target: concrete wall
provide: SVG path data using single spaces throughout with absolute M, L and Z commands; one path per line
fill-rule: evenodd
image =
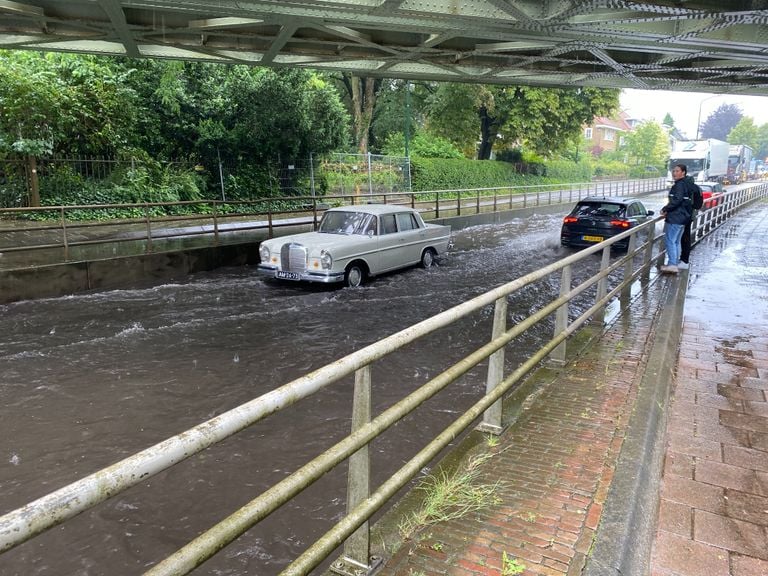
M 85 292 L 138 287 L 158 284 L 187 276 L 193 273 L 229 266 L 254 265 L 258 263 L 258 241 L 237 244 L 224 245 L 86 261 L 71 262 L 8 270 L 0 270 L 0 303 L 57 296 Z M 522 209 L 457 216 L 437 219 L 430 222 L 450 225 L 455 230 L 482 224 L 499 224 L 536 213 L 565 213 L 570 209 L 569 205 L 540 206 Z M 295 227 L 275 230 L 278 235 L 297 232 Z
M 190 249 L 182 251 L 155 253 L 99 260 L 74 262 L 46 265 L 37 267 L 0 271 L 0 303 L 65 295 L 83 292 L 136 287 L 158 284 L 193 273 L 225 266 L 239 266 L 258 263 L 258 243 Z

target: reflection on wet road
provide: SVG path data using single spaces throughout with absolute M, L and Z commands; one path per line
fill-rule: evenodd
M 747 242 L 752 246 L 768 247 L 768 216 L 763 205 L 759 204 L 742 212 L 721 227 L 717 234 L 704 239 L 692 253 L 692 264 L 689 290 L 686 301 L 686 317 L 709 326 L 723 338 L 757 336 L 761 334 L 745 334 L 745 331 L 767 325 L 768 316 L 768 250 L 755 251 L 746 249 Z M 726 308 L 720 304 L 725 298 L 730 304 Z

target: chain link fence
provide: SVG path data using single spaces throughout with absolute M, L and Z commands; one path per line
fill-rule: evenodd
M 411 172 L 409 158 L 369 154 L 332 154 L 305 158 L 286 160 L 257 165 L 248 162 L 218 161 L 205 165 L 187 161 L 161 162 L 152 160 L 85 157 L 69 158 L 40 158 L 33 170 L 25 159 L 0 159 L 0 208 L 29 207 L 33 186 L 37 186 L 44 205 L 47 199 L 56 199 L 60 204 L 115 202 L 130 200 L 118 196 L 110 197 L 110 190 L 125 188 L 126 174 L 133 174 L 131 185 L 137 184 L 135 175 L 138 169 L 155 170 L 176 170 L 177 174 L 184 171 L 194 175 L 201 187 L 203 198 L 225 200 L 249 200 L 271 196 L 320 196 L 338 194 L 370 195 L 411 191 Z M 190 200 L 195 198 L 158 198 L 156 191 L 147 190 L 144 201 Z M 171 188 L 173 175 L 163 184 Z M 145 185 L 158 188 L 159 184 L 150 182 Z

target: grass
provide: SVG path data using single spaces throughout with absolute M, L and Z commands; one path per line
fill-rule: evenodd
M 478 484 L 481 465 L 495 454 L 483 454 L 469 459 L 465 467 L 457 470 L 451 474 L 443 472 L 437 476 L 429 475 L 417 489 L 426 492 L 426 496 L 420 508 L 406 517 L 399 525 L 400 532 L 404 539 L 410 539 L 414 533 L 423 528 L 444 521 L 459 518 L 471 512 L 485 508 L 499 501 L 496 493 L 500 485 L 498 481 L 492 484 Z
M 485 439 L 486 437 L 486 445 L 491 448 L 495 447 L 499 445 L 500 441 L 499 437 L 496 435 L 490 434 L 486 434 Z
M 502 570 L 501 572 L 502 576 L 513 576 L 521 573 L 525 570 L 526 566 L 518 561 L 517 559 L 510 555 L 507 555 L 506 551 L 503 551 L 502 556 Z

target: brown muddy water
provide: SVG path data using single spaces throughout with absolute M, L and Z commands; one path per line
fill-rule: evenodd
M 4 514 L 69 483 L 273 389 L 346 354 L 570 253 L 559 246 L 560 216 L 535 216 L 496 226 L 478 226 L 456 232 L 456 247 L 444 263 L 427 270 L 413 269 L 375 279 L 360 289 L 334 289 L 270 283 L 257 278 L 254 268 L 227 269 L 188 277 L 187 281 L 136 290 L 122 290 L 0 305 L 0 399 L 0 514 Z M 332 386 L 311 397 L 0 556 L 0 575 L 138 575 L 329 447 L 350 431 L 352 379 Z M 270 576 L 277 573 L 345 513 L 346 465 L 341 466 L 198 568 L 193 574 Z M 373 365 L 374 415 L 382 411 L 489 338 L 493 311 L 489 308 L 452 331 L 441 331 Z M 373 486 L 377 486 L 476 399 L 485 387 L 485 369 L 481 365 L 372 444 Z M 527 315 L 559 290 L 555 284 L 527 289 L 510 304 L 510 322 Z M 552 334 L 549 323 L 523 336 L 505 357 L 513 368 Z

